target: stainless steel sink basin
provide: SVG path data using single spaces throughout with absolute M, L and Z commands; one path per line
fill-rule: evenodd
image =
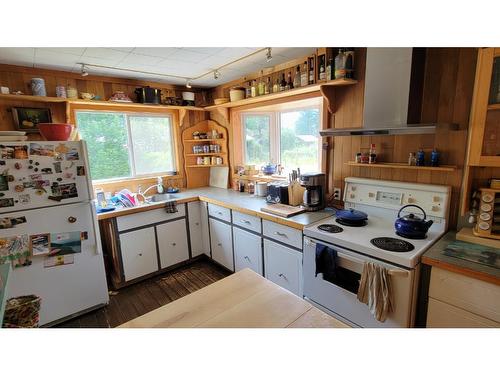
M 175 199 L 175 195 L 173 194 L 163 193 L 165 194 L 156 194 L 152 196 L 150 201 L 153 202 L 160 202 Z

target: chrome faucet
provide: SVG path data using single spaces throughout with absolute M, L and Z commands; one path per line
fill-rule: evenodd
M 145 194 L 150 190 L 156 187 L 158 195 L 159 194 L 163 194 L 164 192 L 163 182 L 161 177 L 157 177 L 157 183 L 151 186 L 150 186 L 143 191 L 141 191 L 141 187 L 139 184 L 138 190 L 138 194 L 143 195 L 141 196 L 145 197 Z

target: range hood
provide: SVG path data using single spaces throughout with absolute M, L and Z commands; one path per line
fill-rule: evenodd
M 379 135 L 408 134 L 423 134 L 434 133 L 438 124 L 408 124 L 408 118 L 412 70 L 413 48 L 367 48 L 364 97 L 363 120 L 362 127 L 350 128 L 328 128 L 320 131 L 321 136 Z M 420 91 L 424 86 L 420 84 Z

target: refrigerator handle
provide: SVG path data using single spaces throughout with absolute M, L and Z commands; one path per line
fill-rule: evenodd
M 91 200 L 90 205 L 91 209 L 92 223 L 94 231 L 94 238 L 96 246 L 96 254 L 101 254 L 102 252 L 100 233 L 96 210 L 94 203 Z

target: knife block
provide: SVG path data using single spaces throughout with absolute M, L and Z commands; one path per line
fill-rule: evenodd
M 291 183 L 290 184 L 288 188 L 289 201 L 289 205 L 294 206 L 298 206 L 302 204 L 303 202 L 303 196 L 305 189 L 304 187 L 300 186 L 300 184 L 296 181 Z

